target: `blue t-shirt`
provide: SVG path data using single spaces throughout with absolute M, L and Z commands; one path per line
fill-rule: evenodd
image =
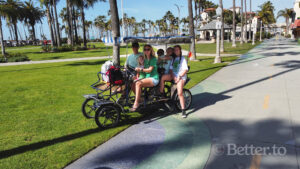
M 144 55 L 143 54 L 139 52 L 138 54 L 134 54 L 134 53 L 128 56 L 127 60 L 126 61 L 126 65 L 128 65 L 133 68 L 136 68 L 138 65 L 138 58 L 140 55 Z

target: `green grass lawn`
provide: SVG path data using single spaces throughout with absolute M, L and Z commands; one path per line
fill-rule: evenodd
M 235 48 L 232 47 L 232 43 L 226 42 L 224 42 L 224 54 L 243 54 L 247 52 L 256 46 L 260 44 L 260 42 L 256 42 L 256 45 L 252 45 L 252 42 L 242 44 L 242 46 L 239 42 L 235 43 L 237 44 L 237 47 Z M 208 44 L 196 44 L 196 52 L 199 53 L 207 53 L 212 54 L 216 53 L 216 43 L 212 43 Z M 188 51 L 190 50 L 190 49 L 189 45 L 182 45 L 182 48 Z
M 118 133 L 130 126 L 130 122 L 118 127 L 102 131 L 97 130 L 97 126 L 93 119 L 88 120 L 84 118 L 81 112 L 81 105 L 84 100 L 83 95 L 95 92 L 88 86 L 97 80 L 96 74 L 100 69 L 101 65 L 106 60 L 99 60 L 97 61 L 86 61 L 28 65 L 0 67 L 0 101 L 1 112 L 0 119 L 1 123 L 0 128 L 0 168 L 6 169 L 8 168 L 17 169 L 24 168 L 28 169 L 47 168 L 61 168 L 79 158 L 92 149 L 106 141 Z M 237 58 L 238 57 L 229 57 L 223 58 L 223 63 L 217 64 L 213 64 L 213 57 L 204 57 L 202 61 L 194 62 L 189 62 L 191 69 L 189 75 L 191 79 L 186 88 L 189 88 L 195 85 Z M 133 114 L 131 119 L 139 119 L 141 115 Z M 121 62 L 124 63 L 124 58 Z
M 106 46 L 102 43 L 87 43 L 90 44 L 92 48 L 92 45 L 95 45 L 96 49 L 91 49 L 82 51 L 72 51 L 64 52 L 50 53 L 46 53 L 42 52 L 42 50 L 40 46 L 31 46 L 15 47 L 11 47 L 7 48 L 6 52 L 9 53 L 23 53 L 29 57 L 29 59 L 34 61 L 41 60 L 65 59 L 70 58 L 75 58 L 92 57 L 107 56 L 111 56 L 112 54 L 112 46 Z M 120 50 L 121 55 L 126 54 L 127 47 L 126 46 L 122 46 Z M 128 50 L 128 54 L 133 53 L 129 45 Z

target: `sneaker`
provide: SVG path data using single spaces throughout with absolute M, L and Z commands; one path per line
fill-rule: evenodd
M 185 111 L 183 109 L 182 111 L 182 118 L 187 118 L 187 115 Z

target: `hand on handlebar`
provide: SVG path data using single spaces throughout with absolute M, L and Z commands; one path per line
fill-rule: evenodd
M 140 72 L 142 71 L 142 68 L 135 68 L 135 71 Z

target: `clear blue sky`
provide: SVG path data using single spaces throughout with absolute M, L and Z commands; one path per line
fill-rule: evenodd
M 178 11 L 174 4 L 178 4 L 181 8 L 180 9 L 181 13 L 181 17 L 186 17 L 188 14 L 187 4 L 187 0 L 124 0 L 124 12 L 128 14 L 129 17 L 134 16 L 139 22 L 143 19 L 151 20 L 155 20 L 159 19 L 169 10 L 176 16 L 178 16 Z M 99 15 L 107 15 L 109 8 L 109 2 L 99 2 L 92 8 L 86 10 L 86 20 L 92 20 Z M 279 10 L 286 8 L 292 8 L 295 0 L 270 0 L 274 4 L 276 11 L 275 16 Z M 255 11 L 260 8 L 257 7 L 268 0 L 252 0 L 252 10 Z M 42 28 L 47 37 L 49 38 L 49 31 L 46 18 L 43 21 Z M 5 22 L 3 22 L 4 39 L 8 39 L 9 35 L 9 32 L 6 26 Z M 57 8 L 59 14 L 60 10 L 66 6 L 66 0 L 61 0 L 60 1 Z M 228 8 L 232 7 L 232 0 L 223 0 L 224 8 Z M 36 25 L 36 33 L 37 38 L 40 38 L 40 30 L 41 24 Z M 19 24 L 19 30 L 24 40 L 24 29 L 22 24 Z M 121 0 L 117 0 L 118 5 L 119 9 L 119 15 L 121 15 Z M 284 18 L 280 18 L 277 22 L 284 22 Z M 38 0 L 33 0 L 38 7 L 39 5 Z M 240 6 L 240 0 L 236 0 L 237 6 Z M 212 0 L 215 4 L 219 2 L 219 0 Z M 248 0 L 247 6 L 249 11 L 250 4 Z

